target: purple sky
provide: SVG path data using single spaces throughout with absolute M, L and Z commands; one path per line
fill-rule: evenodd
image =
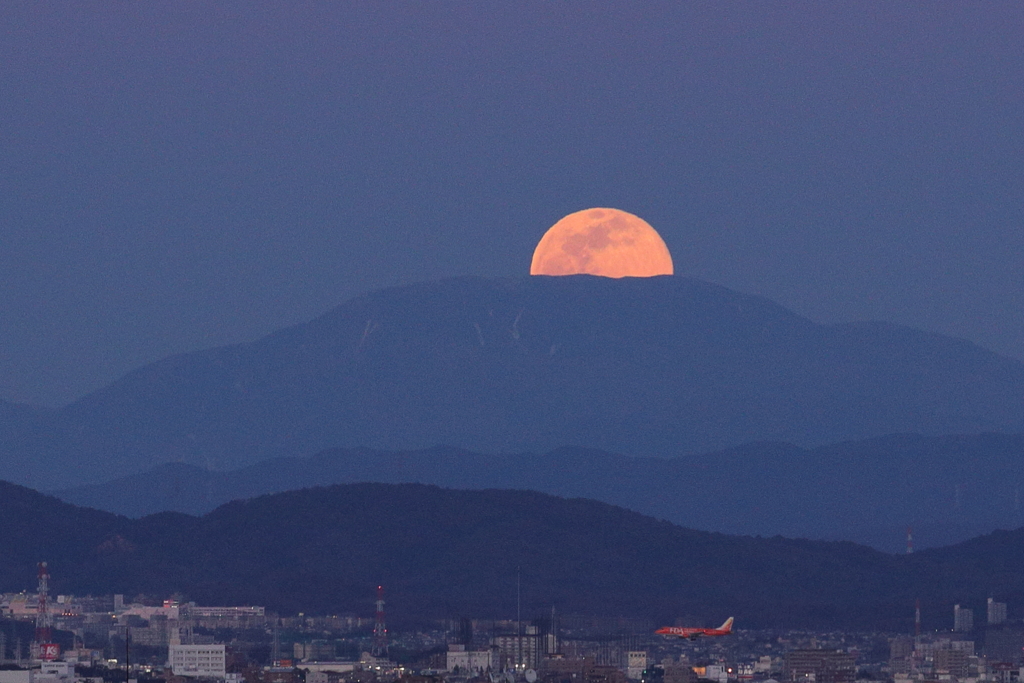
M 613 206 L 638 214 L 659 230 L 672 252 L 677 272 L 769 297 L 819 321 L 881 319 L 960 336 L 1005 354 L 1024 359 L 1024 4 L 1002 3 L 540 3 L 31 2 L 0 2 L 0 398 L 57 405 L 97 388 L 143 363 L 177 352 L 251 339 L 284 325 L 305 321 L 355 294 L 394 284 L 461 274 L 525 276 L 538 238 L 562 215 L 591 206 Z

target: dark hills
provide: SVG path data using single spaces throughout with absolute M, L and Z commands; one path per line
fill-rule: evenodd
M 0 592 L 25 589 L 31 584 L 32 569 L 40 561 L 45 560 L 56 566 L 66 568 L 75 567 L 80 579 L 86 583 L 94 578 L 88 566 L 77 567 L 83 557 L 89 557 L 108 540 L 127 530 L 135 522 L 110 513 L 71 505 L 30 489 L 0 481 L 0 526 L 3 530 L 3 547 L 0 560 Z
M 325 451 L 313 457 L 272 459 L 229 472 L 215 472 L 185 464 L 168 464 L 112 482 L 58 492 L 63 500 L 137 517 L 167 509 L 201 515 L 230 500 L 318 485 L 363 482 L 414 482 L 464 489 L 502 488 L 532 490 L 565 497 L 583 497 L 604 501 L 692 528 L 736 534 L 755 534 L 853 541 L 891 552 L 904 552 L 906 527 L 913 526 L 917 549 L 947 545 L 998 529 L 1024 526 L 1024 436 L 988 434 L 932 437 L 892 436 L 805 449 L 786 444 L 758 443 L 709 454 L 664 459 L 621 456 L 598 451 L 564 448 L 547 453 L 493 456 L 440 447 L 423 451 L 383 452 L 364 449 Z
M 577 276 L 497 280 L 462 278 L 389 289 L 355 298 L 309 323 L 282 330 L 256 342 L 172 357 L 145 367 L 55 413 L 41 425 L 14 429 L 5 442 L 0 476 L 49 489 L 101 481 L 175 461 L 213 469 L 232 469 L 273 457 L 310 455 L 326 448 L 420 449 L 442 444 L 488 453 L 546 451 L 567 445 L 641 456 L 667 456 L 712 451 L 755 441 L 783 441 L 804 447 L 895 433 L 938 434 L 1024 431 L 1024 365 L 964 341 L 881 323 L 818 325 L 766 300 L 688 278 L 669 277 L 616 280 Z
M 661 621 L 689 613 L 711 622 L 733 613 L 743 626 L 909 629 L 914 598 L 923 600 L 926 628 L 946 627 L 953 602 L 979 606 L 989 596 L 1009 602 L 1011 611 L 1024 607 L 1024 531 L 1000 532 L 958 546 L 897 557 L 852 544 L 734 536 L 690 530 L 599 502 L 518 491 L 455 491 L 419 485 L 358 484 L 296 491 L 227 504 L 200 518 L 167 512 L 135 520 L 72 506 L 19 487 L 3 483 L 0 487 L 0 525 L 8 534 L 0 561 L 0 592 L 31 588 L 36 560 L 49 560 L 55 592 L 144 594 L 158 597 L 180 592 L 205 604 L 263 604 L 286 613 L 372 612 L 373 587 L 381 582 L 387 587 L 391 618 L 396 621 L 463 615 L 505 617 L 514 614 L 516 573 L 520 567 L 526 613 L 546 613 L 553 605 L 561 612 L 643 617 Z

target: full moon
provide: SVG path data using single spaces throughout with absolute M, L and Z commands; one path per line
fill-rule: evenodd
M 588 274 L 613 278 L 632 277 L 645 277 L 673 274 L 673 264 L 668 248 L 658 233 L 644 220 L 627 212 L 611 208 L 592 208 L 570 214 L 561 219 L 544 234 L 534 252 L 530 271 L 531 275 L 561 275 Z

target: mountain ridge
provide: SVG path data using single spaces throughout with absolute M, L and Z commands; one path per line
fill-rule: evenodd
M 80 482 L 96 482 L 175 460 L 213 469 L 235 468 L 272 457 L 310 455 L 326 448 L 418 449 L 441 443 L 479 452 L 541 452 L 564 446 L 598 449 L 638 456 L 696 454 L 756 441 L 785 441 L 805 447 L 901 432 L 932 434 L 1024 431 L 1024 363 L 1004 358 L 965 341 L 887 324 L 818 325 L 772 302 L 688 278 L 670 276 L 616 280 L 583 276 L 514 279 L 458 278 L 382 290 L 352 299 L 310 322 L 281 330 L 254 342 L 174 356 L 146 366 L 64 408 L 37 429 L 18 432 L 6 440 L 3 477 L 50 489 Z
M 461 491 L 416 484 L 353 484 L 311 488 L 227 503 L 201 517 L 164 513 L 134 520 L 71 505 L 0 482 L 0 503 L 0 521 L 16 530 L 0 559 L 0 592 L 30 588 L 36 560 L 49 560 L 54 591 L 76 594 L 183 595 L 204 604 L 260 604 L 284 613 L 373 612 L 374 586 L 385 584 L 395 620 L 419 621 L 462 614 L 495 619 L 514 613 L 516 576 L 521 572 L 526 613 L 546 613 L 554 604 L 560 612 L 670 620 L 684 613 L 710 620 L 728 612 L 746 627 L 872 629 L 904 632 L 910 627 L 915 599 L 921 598 L 927 628 L 947 623 L 953 604 L 981 605 L 988 596 L 1008 602 L 1012 611 L 1024 607 L 1024 529 L 992 534 L 961 545 L 906 555 L 889 555 L 852 543 L 730 535 L 689 529 L 597 501 L 512 490 Z
M 439 446 L 421 451 L 386 452 L 369 449 L 333 449 L 305 458 L 276 458 L 233 471 L 213 472 L 183 463 L 170 464 L 106 484 L 55 492 L 63 500 L 136 517 L 166 509 L 201 515 L 230 500 L 312 486 L 363 482 L 431 484 L 454 489 L 516 489 L 599 500 L 691 528 L 735 534 L 755 534 L 853 541 L 892 553 L 904 552 L 907 527 L 912 526 L 918 549 L 947 545 L 998 529 L 1024 525 L 1021 494 L 1024 489 L 1024 435 L 985 434 L 932 437 L 897 435 L 804 449 L 788 444 L 764 442 L 706 454 L 664 459 L 627 456 L 586 449 L 561 448 L 547 453 L 490 455 Z

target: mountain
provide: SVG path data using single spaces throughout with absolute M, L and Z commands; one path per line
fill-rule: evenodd
M 1024 431 L 1024 365 L 960 340 L 882 323 L 818 325 L 767 300 L 684 277 L 620 279 L 576 276 L 500 280 L 460 278 L 387 289 L 353 299 L 311 322 L 282 330 L 253 343 L 175 356 L 144 367 L 60 410 L 43 428 L 9 438 L 0 476 L 49 489 L 102 481 L 174 460 L 215 470 L 235 468 L 273 457 L 309 455 L 326 448 L 357 447 L 403 450 L 446 444 L 486 453 L 541 452 L 563 446 L 600 449 L 638 456 L 669 456 L 728 448 L 752 441 L 784 441 L 804 447 L 894 433 L 937 434 Z
M 912 526 L 917 549 L 948 545 L 1001 528 L 1024 526 L 1024 436 L 988 434 L 933 437 L 898 435 L 805 449 L 778 443 L 756 443 L 715 453 L 666 459 L 631 457 L 590 450 L 563 448 L 548 453 L 493 456 L 440 447 L 421 451 L 385 452 L 362 449 L 324 451 L 309 458 L 274 458 L 235 471 L 217 472 L 176 462 L 104 484 L 79 487 L 55 493 L 63 500 L 135 517 L 167 510 L 201 515 L 228 501 L 310 486 L 359 482 L 422 483 L 462 489 L 506 488 L 532 490 L 565 497 L 583 497 L 604 501 L 688 527 L 734 534 L 755 534 L 853 541 L 888 552 L 904 552 L 907 526 Z
M 0 527 L 3 531 L 3 550 L 0 557 L 0 592 L 34 587 L 33 578 L 36 574 L 37 563 L 44 560 L 55 566 L 66 568 L 76 567 L 81 560 L 100 550 L 109 539 L 116 538 L 136 523 L 111 513 L 71 505 L 33 490 L 6 482 L 0 481 Z M 82 566 L 82 577 L 87 581 L 93 578 L 88 567 Z
M 711 621 L 732 614 L 742 626 L 908 630 L 915 598 L 923 600 L 926 628 L 946 627 L 953 603 L 976 605 L 991 596 L 1008 602 L 1012 611 L 1024 607 L 1024 530 L 996 534 L 958 546 L 906 556 L 889 555 L 853 544 L 735 536 L 690 530 L 600 502 L 519 491 L 455 491 L 420 485 L 358 484 L 301 490 L 229 503 L 199 518 L 169 512 L 134 520 L 80 508 L 6 484 L 0 494 L 0 523 L 11 533 L 0 558 L 0 592 L 31 588 L 36 559 L 49 559 L 54 592 L 168 595 L 179 591 L 203 604 L 261 604 L 286 613 L 373 612 L 374 586 L 384 584 L 393 621 L 455 616 L 504 617 L 515 613 L 517 573 L 521 573 L 523 604 L 527 614 L 547 613 L 553 604 L 560 612 L 641 617 L 662 621 L 687 613 Z

